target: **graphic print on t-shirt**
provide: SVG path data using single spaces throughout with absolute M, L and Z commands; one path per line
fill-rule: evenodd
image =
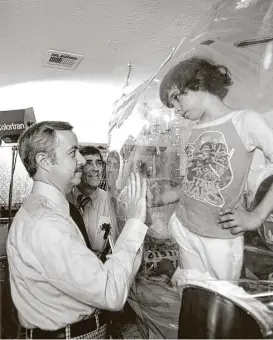
M 183 191 L 189 196 L 197 200 L 219 207 L 223 206 L 225 202 L 221 193 L 221 191 L 229 186 L 233 179 L 233 173 L 230 161 L 234 152 L 234 148 L 229 152 L 225 138 L 222 132 L 216 131 L 208 131 L 199 135 L 199 136 L 194 142 L 187 145 L 185 151 L 187 155 L 187 164 L 186 175 L 183 182 Z

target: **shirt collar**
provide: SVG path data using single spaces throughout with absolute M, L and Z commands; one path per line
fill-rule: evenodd
M 89 195 L 89 196 L 92 200 L 96 200 L 98 197 L 100 189 L 98 187 L 94 192 Z
M 76 200 L 79 195 L 83 195 L 81 191 L 76 187 L 75 186 L 72 190 L 72 194 Z M 95 199 L 97 197 L 100 190 L 99 187 L 94 191 L 94 192 L 89 195 L 89 196 L 91 199 Z
M 52 185 L 39 181 L 34 181 L 33 189 L 32 190 L 32 194 L 38 194 L 44 196 L 56 204 L 60 210 L 61 209 L 64 212 L 69 215 L 69 204 L 64 194 L 58 189 Z

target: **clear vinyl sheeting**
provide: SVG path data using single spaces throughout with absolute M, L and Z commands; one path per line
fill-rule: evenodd
M 117 165 L 114 171 L 108 171 L 109 193 L 112 197 L 113 207 L 119 230 L 122 230 L 126 217 L 126 189 L 129 173 L 136 170 L 148 179 L 148 196 L 159 197 L 182 182 L 186 172 L 186 152 L 185 148 L 193 123 L 175 114 L 173 109 L 164 106 L 159 97 L 160 84 L 167 72 L 180 62 L 193 57 L 209 59 L 228 68 L 233 83 L 224 99 L 224 103 L 236 110 L 252 110 L 264 116 L 272 128 L 273 125 L 273 0 L 221 0 L 214 3 L 212 9 L 186 37 L 181 37 L 181 42 L 177 48 L 170 52 L 169 56 L 159 68 L 158 72 L 128 95 L 124 96 L 115 104 L 109 128 L 108 142 L 110 153 L 108 159 L 110 164 L 115 157 Z M 170 259 L 176 268 L 179 263 L 179 253 L 175 243 L 170 238 L 168 223 L 177 206 L 176 202 L 170 200 L 168 204 L 161 204 L 151 207 L 148 201 L 146 222 L 149 227 L 143 263 L 130 297 L 130 302 L 142 321 L 143 332 L 146 336 L 158 338 L 171 338 L 177 336 L 180 299 L 177 287 L 172 285 L 164 274 L 156 274 L 155 269 L 162 259 Z M 246 190 L 245 203 L 248 208 L 253 206 L 256 192 L 263 180 L 273 174 L 273 170 L 259 150 L 255 153 L 251 166 Z M 270 264 L 273 260 L 266 244 L 270 241 L 260 230 L 260 243 L 265 246 L 264 251 L 271 260 L 263 273 L 263 281 L 273 270 Z M 217 179 L 217 171 L 206 168 L 206 159 L 202 158 L 202 176 L 208 172 L 211 179 Z M 224 164 L 233 154 L 225 149 L 218 160 Z M 262 288 L 270 300 L 272 287 L 269 280 Z M 249 286 L 241 285 L 245 292 L 250 293 Z M 272 325 L 270 321 L 264 328 L 266 333 Z M 254 286 L 260 278 L 255 271 Z M 250 299 L 260 301 L 258 296 L 252 295 Z M 273 228 L 270 229 L 271 241 L 273 245 Z M 271 301 L 267 308 L 271 317 Z M 258 251 L 258 258 L 264 256 Z
M 162 104 L 159 97 L 159 86 L 164 75 L 175 65 L 183 60 L 194 56 L 212 59 L 218 64 L 226 66 L 230 71 L 233 83 L 225 99 L 225 103 L 235 109 L 250 109 L 265 115 L 269 123 L 273 125 L 273 99 L 272 95 L 273 85 L 272 79 L 273 73 L 273 32 L 272 28 L 273 20 L 273 2 L 266 0 L 223 1 L 216 2 L 211 11 L 188 36 L 183 38 L 180 45 L 174 50 L 155 76 L 141 85 L 128 95 L 121 98 L 115 105 L 110 124 L 108 144 L 110 151 L 116 150 L 120 157 L 119 166 L 115 175 L 115 190 L 111 193 L 116 196 L 123 192 L 127 184 L 128 176 L 131 171 L 139 171 L 149 178 L 150 188 L 156 194 L 161 194 L 167 189 L 181 182 L 185 173 L 185 152 L 184 148 L 190 131 L 191 123 L 184 119 L 175 115 L 173 111 Z M 167 238 L 167 232 L 165 226 L 175 207 L 169 205 L 150 212 L 149 223 L 156 225 L 150 229 L 150 233 L 159 238 Z M 253 181 L 253 192 L 257 187 L 257 183 L 263 179 L 261 172 L 265 173 L 266 163 L 257 151 L 252 165 Z

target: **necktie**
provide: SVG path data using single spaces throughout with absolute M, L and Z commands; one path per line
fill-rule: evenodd
M 69 202 L 70 211 L 70 215 L 78 227 L 86 243 L 86 246 L 91 250 L 92 250 L 90 242 L 88 236 L 83 219 L 81 214 L 77 208 L 71 203 Z
M 91 198 L 89 196 L 87 197 L 82 194 L 78 196 L 77 201 L 78 204 L 81 209 L 84 210 L 84 209 L 87 204 L 87 203 L 91 202 Z

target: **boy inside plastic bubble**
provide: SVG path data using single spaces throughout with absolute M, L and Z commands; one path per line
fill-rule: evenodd
M 149 197 L 151 205 L 167 204 L 179 201 L 176 211 L 171 218 L 169 224 L 169 232 L 179 245 L 181 260 L 181 264 L 184 269 L 196 269 L 202 272 L 208 272 L 215 278 L 225 280 L 237 280 L 240 276 L 243 259 L 244 242 L 243 235 L 245 231 L 257 229 L 273 209 L 273 188 L 271 187 L 261 203 L 252 212 L 246 211 L 243 205 L 243 195 L 253 155 L 256 148 L 262 150 L 266 158 L 273 164 L 273 132 L 261 115 L 250 110 L 236 110 L 226 105 L 223 101 L 232 85 L 232 80 L 230 72 L 224 65 L 218 65 L 215 61 L 194 57 L 183 61 L 172 68 L 164 77 L 160 86 L 160 98 L 163 104 L 169 108 L 174 108 L 175 112 L 184 118 L 195 122 L 185 150 L 187 161 L 186 173 L 181 185 L 176 186 L 174 190 L 167 192 L 160 196 Z

